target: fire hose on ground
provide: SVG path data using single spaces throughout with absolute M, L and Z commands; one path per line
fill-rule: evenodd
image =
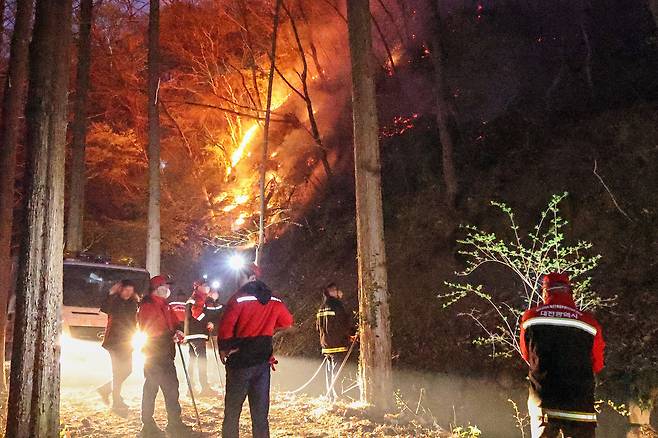
M 328 397 L 335 385 L 345 365 L 351 354 L 356 343 L 356 337 L 352 342 L 349 349 L 342 362 L 336 374 L 333 379 L 329 388 L 326 395 Z M 300 392 L 306 388 L 317 376 L 320 372 L 325 364 L 329 359 L 326 355 L 320 365 L 310 379 L 301 386 L 293 391 L 288 391 L 289 394 L 295 394 Z

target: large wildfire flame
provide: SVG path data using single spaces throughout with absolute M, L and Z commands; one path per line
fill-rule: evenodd
M 244 154 L 245 150 L 255 135 L 259 126 L 258 124 L 255 124 L 247 130 L 242 139 L 239 146 L 233 153 L 231 156 L 231 167 L 229 167 L 228 171 L 229 175 L 234 167 L 239 163 L 242 158 Z
M 254 123 L 245 133 L 237 149 L 231 154 L 231 165 L 228 169 L 227 173 L 230 175 L 232 171 L 244 156 L 246 149 L 256 134 L 257 130 L 261 125 L 258 123 Z M 271 107 L 271 111 L 275 111 L 283 105 L 287 101 L 291 94 L 290 92 L 286 93 L 277 93 L 273 92 L 273 95 Z
M 234 190 L 231 203 L 223 207 L 222 212 L 227 213 L 235 211 L 238 215 L 232 222 L 234 229 L 239 229 L 245 224 L 249 214 L 242 211 L 240 213 L 238 207 L 242 206 L 248 203 L 252 197 L 249 193 L 255 174 L 246 174 L 240 176 L 237 180 L 238 188 Z M 230 157 L 230 165 L 227 169 L 227 175 L 233 174 L 239 163 L 243 160 L 245 156 L 251 156 L 247 149 L 254 139 L 262 126 L 260 122 L 254 122 L 245 132 L 238 146 L 233 152 Z M 271 107 L 271 112 L 279 108 L 286 103 L 292 92 L 283 92 L 279 91 L 275 88 L 273 92 L 273 97 Z M 278 155 L 276 152 L 270 155 L 271 159 Z M 268 172 L 267 177 L 272 178 L 272 172 Z

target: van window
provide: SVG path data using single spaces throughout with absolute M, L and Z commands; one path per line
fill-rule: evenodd
M 127 279 L 133 281 L 136 286 L 136 293 L 143 294 L 148 286 L 149 277 L 147 272 L 111 267 L 64 264 L 63 293 L 63 305 L 68 306 L 99 308 L 110 289 L 114 284 L 122 280 Z

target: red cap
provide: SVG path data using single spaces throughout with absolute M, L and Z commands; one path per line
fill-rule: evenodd
M 153 290 L 157 289 L 157 288 L 166 284 L 170 284 L 171 282 L 166 276 L 160 275 L 159 275 L 152 277 L 150 280 L 150 288 Z
M 548 290 L 562 288 L 566 287 L 570 289 L 570 280 L 568 275 L 565 273 L 552 272 L 544 276 L 543 281 L 542 289 Z

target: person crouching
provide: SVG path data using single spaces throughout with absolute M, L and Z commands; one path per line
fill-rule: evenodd
M 167 413 L 168 423 L 166 429 L 169 434 L 175 436 L 187 436 L 193 432 L 191 427 L 183 423 L 181 419 L 181 408 L 179 402 L 179 383 L 174 362 L 175 356 L 175 342 L 183 342 L 183 336 L 181 332 L 176 330 L 177 320 L 166 300 L 170 293 L 168 282 L 164 276 L 159 275 L 151 278 L 149 291 L 143 299 L 139 307 L 137 318 L 140 329 L 147 337 L 143 352 L 145 357 L 144 372 L 145 381 L 143 388 L 141 417 L 143 426 L 142 431 L 142 437 L 156 437 L 163 436 L 163 432 L 157 425 L 153 417 L 156 397 L 159 390 L 163 393 Z

